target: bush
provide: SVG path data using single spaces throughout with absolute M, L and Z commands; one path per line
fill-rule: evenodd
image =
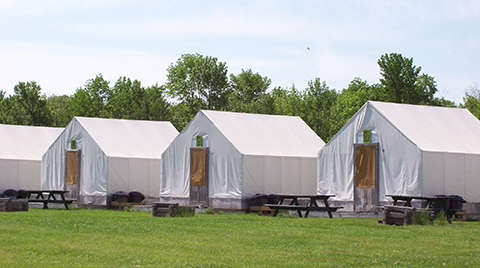
M 214 213 L 213 209 L 209 208 L 206 208 L 205 210 L 205 214 L 214 214 Z
M 432 224 L 432 220 L 431 217 L 428 212 L 424 211 L 415 211 L 411 216 L 411 223 L 414 225 L 423 225 Z

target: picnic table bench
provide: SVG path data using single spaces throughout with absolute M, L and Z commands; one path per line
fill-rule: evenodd
M 332 212 L 334 212 L 344 207 L 330 207 L 327 200 L 335 195 L 301 195 L 283 194 L 279 194 L 279 202 L 276 204 L 264 204 L 264 206 L 267 206 L 274 210 L 275 210 L 273 215 L 274 217 L 278 214 L 279 210 L 292 210 L 297 211 L 299 217 L 302 217 L 302 211 L 305 211 L 305 217 L 309 217 L 308 216 L 311 211 L 328 212 L 329 218 L 333 218 Z M 307 199 L 309 202 L 305 205 L 299 204 L 299 199 Z M 325 206 L 319 206 L 317 202 L 317 201 L 322 200 Z M 287 201 L 290 200 L 290 202 Z
M 444 214 L 448 222 L 450 223 L 453 216 L 458 212 L 464 210 L 450 208 L 450 202 L 454 199 L 450 197 L 443 197 L 437 196 L 433 197 L 425 196 L 417 196 L 395 195 L 385 195 L 393 198 L 393 205 L 402 205 L 408 207 L 412 207 L 412 200 L 416 199 L 417 200 L 422 200 L 427 201 L 426 208 L 428 210 L 433 210 L 436 216 L 442 209 L 444 212 Z M 436 208 L 433 203 L 437 203 L 441 204 L 441 208 Z
M 60 190 L 27 190 L 27 197 L 29 204 L 30 202 L 39 203 L 43 203 L 43 209 L 48 209 L 48 204 L 51 203 L 64 204 L 65 207 L 68 211 L 69 207 L 70 206 L 67 206 L 73 202 L 73 200 L 66 200 L 65 195 L 68 191 Z M 32 195 L 36 195 L 36 197 L 32 199 Z M 57 199 L 56 195 L 60 197 Z

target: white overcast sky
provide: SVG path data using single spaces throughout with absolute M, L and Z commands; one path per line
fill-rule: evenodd
M 408 58 L 413 57 L 415 66 L 422 66 L 422 72 L 435 77 L 439 96 L 460 103 L 467 88 L 480 82 L 480 1 L 388 1 L 384 0 L 370 1 L 189 1 L 55 0 L 0 0 L 0 89 L 13 95 L 13 87 L 20 81 L 36 81 L 47 95 L 71 95 L 89 79 L 100 73 L 113 85 L 121 75 L 141 81 L 143 86 L 166 83 L 166 68 L 186 53 L 196 53 L 214 57 L 227 64 L 229 73 L 238 74 L 243 69 L 250 69 L 272 79 L 272 86 L 306 88 L 308 81 L 318 77 L 331 88 L 341 91 L 357 76 L 371 84 L 378 83 L 380 76 L 377 60 L 385 53 L 399 53 Z

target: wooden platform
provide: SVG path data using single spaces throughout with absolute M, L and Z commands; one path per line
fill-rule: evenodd
M 258 213 L 259 215 L 266 216 L 272 216 L 274 212 L 274 210 L 267 206 L 250 206 L 249 208 L 249 212 L 252 213 Z
M 455 221 L 466 221 L 467 219 L 466 210 L 462 210 L 458 211 L 453 215 L 452 220 Z
M 126 207 L 130 207 L 138 205 L 144 205 L 144 203 L 140 203 L 124 202 L 120 202 L 112 201 L 111 204 L 111 209 L 114 210 L 122 210 Z

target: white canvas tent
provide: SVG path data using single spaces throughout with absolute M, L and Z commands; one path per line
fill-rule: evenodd
M 162 158 L 162 169 L 161 200 L 193 204 L 198 203 L 214 208 L 245 209 L 247 205 L 247 199 L 258 193 L 265 194 L 277 194 L 281 193 L 300 194 L 315 194 L 316 178 L 316 155 L 324 143 L 308 126 L 300 117 L 209 111 L 200 111 L 164 152 Z M 202 160 L 198 162 L 196 156 L 195 151 L 200 152 Z
M 7 189 L 11 189 L 18 190 L 22 189 L 29 190 L 36 190 L 40 189 L 41 179 L 41 157 L 45 152 L 62 130 L 62 128 L 38 127 L 10 125 L 0 125 L 0 193 Z
M 105 205 L 107 195 L 120 191 L 128 192 L 133 191 L 139 191 L 147 198 L 159 199 L 160 177 L 161 168 L 160 163 L 161 154 L 179 133 L 170 122 L 145 121 L 76 117 L 68 125 L 43 156 L 42 161 L 42 189 L 66 189 L 70 191 L 73 198 L 78 198 L 79 203 Z
M 370 210 L 379 202 L 392 201 L 384 195 L 412 195 L 416 196 L 451 195 L 459 195 L 471 203 L 480 203 L 480 121 L 465 109 L 387 103 L 368 101 L 334 137 L 323 147 L 318 156 L 318 194 L 334 194 L 336 200 L 353 205 L 356 211 Z M 372 147 L 371 158 L 365 151 Z M 374 179 L 370 182 L 366 181 L 370 176 Z

